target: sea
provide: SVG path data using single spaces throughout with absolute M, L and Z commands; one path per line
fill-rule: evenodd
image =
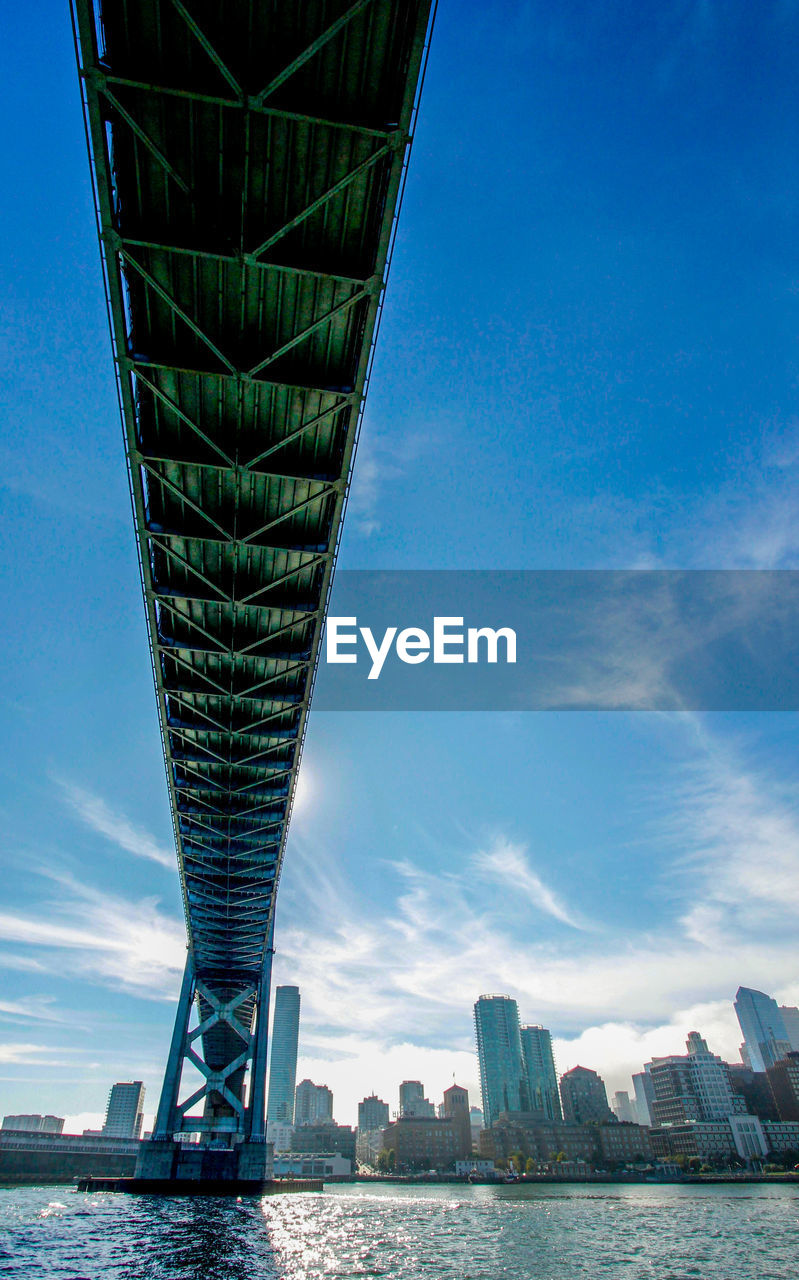
M 273 1195 L 262 1198 L 177 1198 L 80 1193 L 64 1186 L 0 1189 L 0 1277 L 73 1280 L 342 1280 L 354 1277 L 390 1277 L 394 1280 L 583 1280 L 796 1280 L 799 1275 L 799 1185 L 518 1185 L 496 1186 L 361 1184 L 329 1185 L 324 1191 Z

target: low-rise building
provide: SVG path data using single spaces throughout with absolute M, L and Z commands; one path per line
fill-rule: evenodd
M 334 1122 L 307 1124 L 296 1126 L 291 1138 L 290 1151 L 306 1154 L 317 1153 L 338 1153 L 354 1163 L 356 1152 L 356 1138 L 355 1131 L 351 1126 L 339 1125 Z
M 273 1121 L 269 1120 L 267 1124 L 267 1141 L 272 1143 L 275 1151 L 278 1152 L 289 1151 L 291 1148 L 294 1131 L 293 1125 L 282 1121 Z
M 475 1173 L 482 1176 L 489 1176 L 495 1172 L 495 1166 L 493 1160 L 476 1157 L 469 1160 L 457 1160 L 455 1163 L 455 1173 L 459 1176 L 467 1176 L 471 1173 Z
M 673 1159 L 678 1157 L 697 1158 L 708 1163 L 718 1163 L 737 1154 L 732 1131 L 727 1119 L 716 1121 L 695 1121 L 653 1128 L 650 1132 L 650 1140 L 654 1155 L 660 1159 Z
M 62 1134 L 65 1121 L 63 1118 L 52 1115 L 22 1114 L 4 1116 L 1 1127 L 3 1131 L 8 1130 L 20 1132 L 39 1132 L 57 1134 Z
M 799 1152 L 799 1121 L 784 1121 L 774 1122 L 764 1121 L 762 1126 L 768 1152 L 777 1154 L 784 1152 Z
M 443 1118 L 407 1115 L 400 1117 L 383 1130 L 382 1149 L 387 1152 L 394 1151 L 396 1170 L 405 1171 L 434 1169 L 440 1171 L 452 1169 L 459 1152 L 457 1131 L 451 1117 Z
M 595 1159 L 597 1145 L 596 1126 L 570 1123 L 566 1121 L 553 1121 L 542 1118 L 538 1112 L 501 1112 L 495 1124 L 480 1133 L 480 1155 L 491 1160 L 507 1159 L 516 1152 L 542 1163 L 554 1162 L 558 1160 L 591 1161 Z
M 627 1122 L 620 1122 L 615 1124 L 604 1124 L 596 1126 L 595 1131 L 597 1147 L 597 1159 L 603 1163 L 637 1163 L 650 1161 L 653 1154 L 648 1129 L 635 1123 Z
M 273 1164 L 273 1173 L 275 1177 L 321 1178 L 338 1177 L 349 1177 L 352 1173 L 352 1162 L 339 1153 L 283 1153 L 275 1156 Z

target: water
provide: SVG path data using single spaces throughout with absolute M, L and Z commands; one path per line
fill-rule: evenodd
M 0 1189 L 0 1277 L 72 1280 L 323 1280 L 385 1276 L 395 1280 L 629 1280 L 795 1280 L 799 1272 L 799 1186 L 516 1186 L 500 1187 L 361 1185 L 330 1186 L 325 1192 L 276 1196 L 255 1200 L 165 1198 L 79 1194 L 62 1187 Z

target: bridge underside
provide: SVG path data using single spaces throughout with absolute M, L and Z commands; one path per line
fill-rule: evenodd
M 188 934 L 187 968 L 154 1137 L 164 1141 L 183 1131 L 200 1131 L 206 1140 L 263 1142 L 269 975 L 274 906 L 322 626 L 413 122 L 429 17 L 429 0 L 102 0 L 72 0 L 146 610 Z M 200 1072 L 202 1086 L 180 1102 L 181 1072 L 187 1058 Z

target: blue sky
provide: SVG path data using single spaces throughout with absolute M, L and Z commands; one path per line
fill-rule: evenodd
M 799 567 L 797 371 L 797 6 L 784 0 L 589 5 L 442 0 L 339 563 L 346 568 Z M 729 1003 L 739 982 L 798 1002 L 795 925 L 799 896 L 796 715 L 492 714 L 313 714 L 279 902 L 277 981 L 298 981 L 303 995 L 300 1071 L 334 1088 L 337 1118 L 352 1121 L 356 1099 L 373 1088 L 393 1102 L 400 1079 L 419 1075 L 437 1097 L 453 1075 L 476 1091 L 470 1008 L 481 991 L 511 991 L 525 1019 L 552 1027 L 562 1070 L 583 1061 L 620 1089 L 651 1053 L 677 1051 L 694 1025 L 731 1056 L 739 1042 Z M 3 893 L 0 921 L 0 1109 L 95 1116 L 115 1078 L 144 1077 L 154 1106 L 183 955 L 183 928 L 118 424 L 67 6 L 35 0 L 10 16 L 1 52 L 6 193 L 1 212 L 3 385 L 0 389 L 3 629 L 0 776 Z

